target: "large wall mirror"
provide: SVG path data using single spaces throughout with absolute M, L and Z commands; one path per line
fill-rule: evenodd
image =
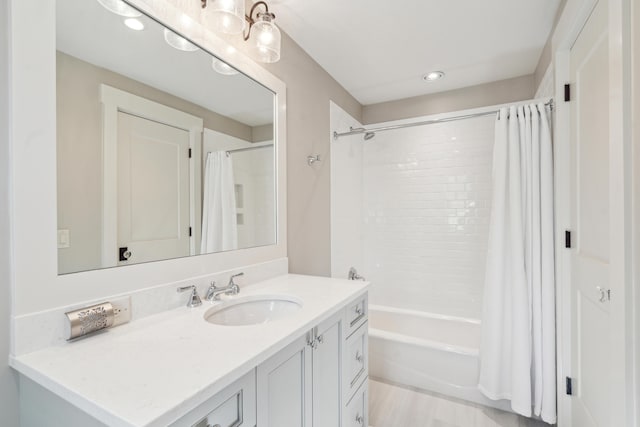
M 134 9 L 114 11 L 102 5 L 114 2 L 92 0 L 56 0 L 56 74 L 58 274 L 62 274 L 275 244 L 277 233 L 275 106 L 275 96 L 272 91 L 154 20 Z

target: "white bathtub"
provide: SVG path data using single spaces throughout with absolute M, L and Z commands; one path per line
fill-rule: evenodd
M 509 405 L 504 401 L 493 401 L 485 397 L 477 388 L 479 343 L 480 339 L 480 320 L 471 319 L 382 306 L 369 305 L 369 370 L 372 378 L 408 386 L 510 411 Z

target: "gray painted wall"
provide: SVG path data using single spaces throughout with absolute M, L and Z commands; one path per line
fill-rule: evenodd
M 331 276 L 330 220 L 330 135 L 329 101 L 331 100 L 358 120 L 362 118 L 362 106 L 299 46 L 283 31 L 281 60 L 276 64 L 265 65 L 266 69 L 287 84 L 287 145 L 288 248 L 289 272 L 316 275 Z M 307 155 L 321 155 L 322 161 L 310 167 L 306 161 Z
M 10 247 L 7 243 L 10 237 L 9 198 L 9 148 L 8 139 L 9 135 L 8 126 L 8 6 L 6 1 L 0 1 L 0 8 L 0 207 L 0 235 L 4 244 L 0 246 L 0 425 L 8 427 L 15 427 L 19 426 L 18 411 L 18 392 L 17 377 L 8 365 L 8 359 L 10 351 L 10 334 L 11 292 L 12 281 L 11 272 L 11 256 Z
M 364 125 L 440 113 L 456 111 L 524 100 L 533 98 L 535 91 L 533 75 L 529 75 L 475 86 L 399 100 L 364 106 L 362 116 Z

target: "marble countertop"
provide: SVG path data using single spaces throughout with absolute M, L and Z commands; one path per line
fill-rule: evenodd
M 136 321 L 75 342 L 66 343 L 11 359 L 11 366 L 22 374 L 108 425 L 115 427 L 167 426 L 236 380 L 292 342 L 311 328 L 334 314 L 369 288 L 366 282 L 298 275 L 286 275 L 244 287 L 237 297 L 225 298 L 225 301 L 256 295 L 290 295 L 302 301 L 302 309 L 283 319 L 253 326 L 221 326 L 208 323 L 203 318 L 204 313 L 215 304 L 204 301 L 202 306 L 195 308 L 182 307 Z

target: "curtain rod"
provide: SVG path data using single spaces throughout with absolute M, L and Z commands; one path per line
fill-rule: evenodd
M 353 129 L 349 131 L 340 133 L 334 130 L 333 137 L 336 141 L 339 137 L 360 134 L 374 133 L 391 130 L 427 125 L 454 121 L 491 115 L 495 114 L 500 111 L 500 108 L 490 111 L 470 114 L 430 120 L 396 125 L 385 126 L 377 128 L 364 129 L 364 128 Z M 553 110 L 554 103 L 553 99 L 550 99 L 543 105 L 548 106 Z M 513 105 L 523 105 L 522 103 Z
M 226 150 L 227 155 L 238 152 L 241 152 L 254 150 L 268 147 L 272 147 L 274 145 L 272 142 L 271 144 L 267 144 L 254 147 L 249 147 L 236 149 L 230 150 Z

